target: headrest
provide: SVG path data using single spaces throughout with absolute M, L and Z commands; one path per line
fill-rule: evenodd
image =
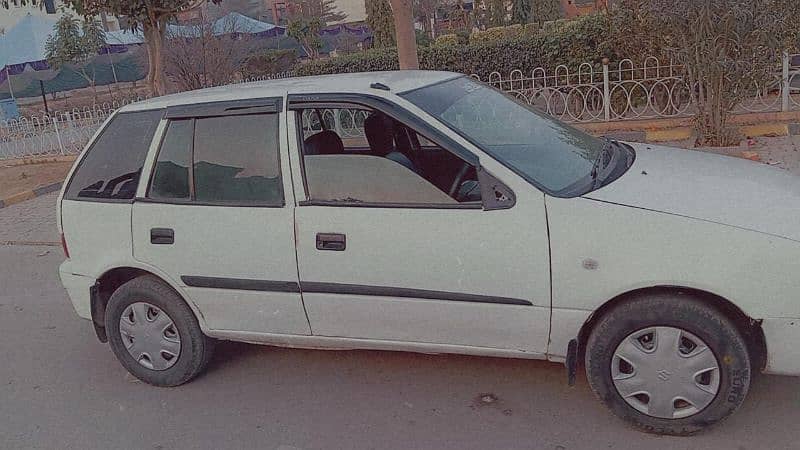
M 367 140 L 373 153 L 379 156 L 383 156 L 394 151 L 394 121 L 389 117 L 379 112 L 374 112 L 364 120 L 364 129 Z
M 304 155 L 319 155 L 342 154 L 344 153 L 344 147 L 342 139 L 334 131 L 328 130 L 324 130 L 308 137 L 304 141 Z

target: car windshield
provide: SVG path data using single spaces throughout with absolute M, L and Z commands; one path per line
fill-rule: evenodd
M 432 115 L 531 182 L 554 195 L 568 195 L 577 192 L 590 190 L 592 185 L 591 175 L 594 164 L 603 148 L 603 141 L 536 110 L 527 104 L 467 77 L 462 77 L 408 92 L 401 96 Z

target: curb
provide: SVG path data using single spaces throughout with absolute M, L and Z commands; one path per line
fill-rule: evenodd
M 9 167 L 24 165 L 59 162 L 74 162 L 77 158 L 78 155 L 58 155 L 56 156 L 41 156 L 12 159 L 0 160 L 0 166 Z
M 0 209 L 40 196 L 60 190 L 62 186 L 63 182 L 57 182 L 30 190 L 17 193 L 5 198 L 0 198 Z

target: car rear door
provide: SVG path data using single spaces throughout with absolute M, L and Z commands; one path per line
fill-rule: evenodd
M 206 104 L 168 108 L 166 115 L 166 124 L 157 153 L 152 156 L 148 167 L 152 167 L 149 182 L 142 183 L 133 207 L 133 250 L 135 259 L 163 271 L 182 287 L 199 310 L 211 330 L 252 333 L 309 334 L 310 330 L 299 291 L 294 242 L 293 215 L 294 201 L 290 183 L 288 159 L 285 154 L 286 135 L 281 112 L 282 98 L 268 98 L 243 101 Z
M 489 159 L 479 169 L 486 198 L 485 202 L 456 202 L 432 182 L 391 160 L 372 154 L 303 154 L 303 112 L 309 108 L 325 109 L 319 101 L 337 102 L 337 96 L 290 97 L 289 133 L 299 137 L 289 142 L 299 203 L 295 211 L 300 284 L 313 335 L 489 348 L 544 354 L 547 346 L 550 310 L 549 249 L 543 195 L 511 176 L 507 170 Z M 479 157 L 453 139 L 419 122 L 413 124 L 426 138 L 459 155 L 455 160 L 474 171 Z M 413 120 L 406 112 L 392 108 L 389 104 L 365 98 L 353 106 L 387 114 L 411 127 Z M 503 183 L 491 173 L 504 177 Z

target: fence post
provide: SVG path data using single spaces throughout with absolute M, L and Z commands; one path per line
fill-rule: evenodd
M 789 112 L 790 101 L 790 82 L 789 73 L 790 63 L 790 59 L 788 51 L 784 51 L 782 54 L 782 75 L 781 92 L 782 104 L 781 111 L 785 112 Z
M 53 117 L 52 119 L 57 138 L 57 143 L 58 141 L 59 148 L 61 155 L 66 155 L 64 146 L 63 146 L 57 121 L 57 117 Z
M 609 60 L 606 56 L 602 59 L 603 69 L 603 96 L 604 118 L 606 122 L 610 121 L 611 111 L 610 87 L 609 74 Z

